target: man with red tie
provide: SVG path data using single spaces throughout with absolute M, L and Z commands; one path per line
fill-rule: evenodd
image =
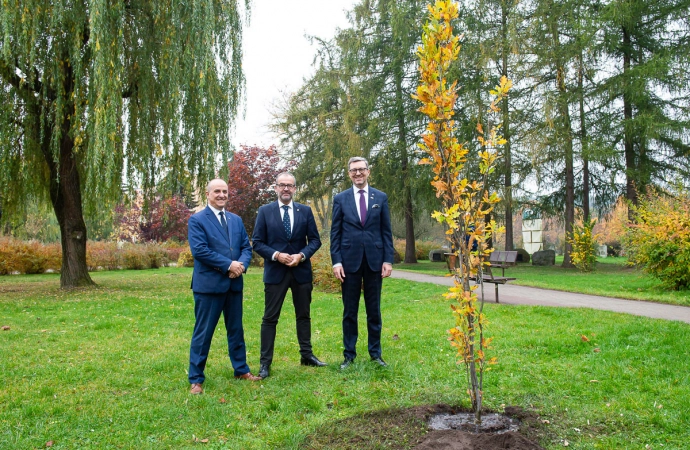
M 330 249 L 334 275 L 340 281 L 344 308 L 343 323 L 344 362 L 339 367 L 344 370 L 353 363 L 356 357 L 356 346 L 358 335 L 358 313 L 360 296 L 363 290 L 367 319 L 368 341 L 368 350 L 371 360 L 384 367 L 388 364 L 382 359 L 381 340 L 382 323 L 380 305 L 382 279 L 391 276 L 394 249 L 387 194 L 369 186 L 367 181 L 370 174 L 367 159 L 360 157 L 352 157 L 348 163 L 348 174 L 353 183 L 353 188 L 340 193 L 334 197 L 332 216 L 331 239 Z

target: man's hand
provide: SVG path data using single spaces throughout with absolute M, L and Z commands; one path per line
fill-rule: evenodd
M 291 265 L 293 261 L 293 255 L 292 255 L 285 253 L 279 253 L 276 259 L 279 262 L 285 265 L 291 266 Z
M 244 272 L 244 268 L 243 263 L 242 263 L 238 261 L 233 261 L 230 266 L 229 273 L 229 278 L 236 278 L 240 277 L 243 273 Z
M 290 267 L 294 267 L 298 265 L 301 261 L 302 255 L 300 254 L 292 254 L 294 255 L 290 255 L 291 261 L 288 265 Z
M 333 271 L 334 275 L 341 283 L 344 282 L 345 274 L 343 267 L 344 266 L 335 266 L 337 267 L 333 267 Z
M 381 274 L 382 278 L 385 278 L 390 276 L 392 272 L 392 265 L 388 263 L 384 263 L 382 267 L 382 272 Z

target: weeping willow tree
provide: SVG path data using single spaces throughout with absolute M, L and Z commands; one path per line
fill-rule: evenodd
M 201 185 L 214 176 L 217 164 L 230 155 L 229 133 L 243 92 L 244 78 L 241 67 L 242 14 L 249 11 L 249 0 L 242 3 L 219 0 L 199 0 L 192 2 L 173 0 L 132 0 L 114 1 L 92 0 L 4 0 L 0 5 L 0 135 L 0 200 L 3 213 L 21 213 L 30 199 L 51 203 L 59 222 L 63 255 L 60 286 L 67 288 L 93 284 L 86 267 L 86 230 L 84 215 L 110 208 L 119 197 L 123 182 L 149 192 L 163 175 L 172 181 L 186 176 Z

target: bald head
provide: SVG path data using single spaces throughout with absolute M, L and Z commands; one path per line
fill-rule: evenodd
M 206 188 L 206 195 L 208 202 L 208 204 L 219 210 L 223 210 L 226 204 L 228 197 L 228 187 L 225 181 L 218 179 L 212 179 L 208 184 Z

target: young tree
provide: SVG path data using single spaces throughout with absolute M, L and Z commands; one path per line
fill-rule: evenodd
M 455 105 L 457 100 L 457 81 L 452 82 L 446 77 L 459 52 L 458 36 L 454 36 L 451 21 L 458 18 L 458 5 L 453 1 L 437 0 L 435 4 L 428 6 L 429 18 L 423 32 L 422 45 L 418 51 L 421 80 L 414 98 L 423 103 L 419 109 L 429 120 L 419 147 L 425 156 L 419 163 L 430 165 L 435 175 L 432 183 L 442 203 L 442 210 L 434 212 L 433 217 L 446 226 L 447 239 L 460 257 L 454 272 L 454 285 L 445 296 L 454 301 L 452 307 L 456 320 L 456 326 L 450 330 L 452 345 L 457 348 L 458 361 L 465 364 L 469 392 L 477 427 L 481 424 L 481 413 L 483 393 L 483 375 L 487 364 L 491 364 L 496 358 L 487 360 L 486 355 L 491 339 L 484 336 L 484 328 L 488 322 L 483 312 L 483 297 L 478 306 L 477 286 L 470 286 L 470 279 L 482 280 L 482 270 L 492 250 L 487 244 L 495 230 L 495 221 L 487 221 L 486 217 L 500 200 L 497 194 L 489 191 L 487 183 L 489 174 L 494 171 L 497 157 L 496 147 L 504 145 L 506 140 L 498 134 L 499 123 L 485 133 L 482 125 L 478 124 L 479 141 L 483 149 L 478 153 L 480 180 L 470 181 L 462 176 L 466 169 L 468 149 L 456 139 Z M 499 102 L 504 99 L 512 83 L 504 77 L 492 93 L 495 98 L 488 111 L 493 118 L 499 114 Z
M 209 0 L 190 2 L 159 2 L 151 0 L 110 2 L 91 0 L 66 1 L 6 0 L 0 8 L 0 103 L 0 196 L 3 213 L 20 212 L 32 194 L 51 203 L 61 228 L 62 254 L 61 286 L 67 288 L 93 284 L 86 267 L 87 232 L 83 213 L 110 207 L 118 200 L 123 179 L 147 192 L 153 190 L 160 172 L 184 165 L 200 186 L 215 175 L 217 160 L 230 157 L 229 131 L 239 104 L 244 82 L 241 66 L 242 7 L 240 3 Z
M 271 146 L 267 149 L 255 146 L 249 146 L 241 145 L 241 149 L 235 153 L 227 166 L 228 170 L 228 199 L 227 206 L 228 210 L 240 216 L 244 223 L 247 232 L 251 237 L 259 207 L 276 199 L 275 192 L 272 188 L 279 173 L 291 170 L 292 164 L 282 162 L 275 146 Z

